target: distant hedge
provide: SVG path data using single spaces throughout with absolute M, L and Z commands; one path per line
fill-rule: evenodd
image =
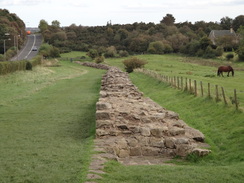
M 24 61 L 8 61 L 0 62 L 0 75 L 3 75 L 17 71 L 30 70 L 30 66 L 31 64 L 31 68 L 41 64 L 41 57 L 37 56 L 38 57 L 34 57 L 36 58 L 30 61 L 22 60 Z

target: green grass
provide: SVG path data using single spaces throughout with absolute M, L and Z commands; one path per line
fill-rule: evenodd
M 131 73 L 130 77 L 133 82 L 145 96 L 149 97 L 162 106 L 179 114 L 181 119 L 191 126 L 203 132 L 206 138 L 206 142 L 211 145 L 212 152 L 209 156 L 202 158 L 189 157 L 189 161 L 184 161 L 180 163 L 175 162 L 176 166 L 124 166 L 115 162 L 109 162 L 106 166 L 107 173 L 102 180 L 98 182 L 102 183 L 115 182 L 117 183 L 122 182 L 130 183 L 140 182 L 172 182 L 176 183 L 181 182 L 209 182 L 213 183 L 226 182 L 230 182 L 234 183 L 243 182 L 244 156 L 244 148 L 243 144 L 244 138 L 244 113 L 240 111 L 236 111 L 233 107 L 226 106 L 219 102 L 217 103 L 213 100 L 203 97 L 195 97 L 187 93 L 170 87 L 166 84 L 140 73 Z M 210 70 L 214 73 L 215 67 L 198 65 L 195 63 L 185 63 L 180 59 L 186 59 L 175 55 L 145 55 L 137 57 L 143 58 L 149 62 L 146 66 L 146 68 L 168 75 L 182 72 L 183 73 L 189 71 L 199 73 L 190 75 L 193 79 L 198 76 L 201 80 L 208 79 L 213 83 L 218 82 L 226 83 L 226 87 L 238 87 L 243 90 L 242 80 L 243 76 L 243 71 L 237 71 L 235 78 L 220 78 L 216 77 L 210 78 L 203 76 Z M 121 62 L 122 59 L 108 59 L 107 62 L 111 65 L 122 67 Z M 238 63 L 234 65 L 239 68 L 243 67 L 243 63 Z M 216 63 L 221 61 L 212 61 Z M 195 67 L 195 70 L 189 69 Z
M 167 165 L 157 166 L 124 166 L 115 162 L 110 162 L 107 164 L 105 169 L 107 173 L 99 183 L 120 183 L 124 182 L 128 183 L 143 182 L 148 183 L 152 182 L 156 183 L 163 182 L 167 182 L 178 183 L 183 182 L 187 183 L 192 182 L 198 182 L 202 183 L 209 182 L 213 183 L 226 182 L 238 183 L 243 181 L 244 157 L 244 149 L 243 145 L 244 137 L 243 135 L 244 131 L 243 124 L 244 114 L 228 107 L 224 107 L 224 106 L 207 99 L 195 97 L 186 93 L 171 88 L 163 83 L 139 73 L 132 73 L 130 76 L 132 80 L 144 94 L 169 110 L 172 110 L 180 114 L 180 118 L 184 120 L 189 125 L 203 132 L 206 138 L 206 142 L 211 145 L 212 154 L 204 158 L 190 159 L 181 163 L 178 163 L 174 166 Z
M 204 95 L 207 96 L 208 91 L 207 87 L 209 82 L 211 85 L 211 96 L 215 99 L 215 85 L 219 85 L 219 90 L 220 98 L 222 99 L 221 87 L 224 88 L 227 101 L 232 106 L 231 101 L 234 96 L 234 89 L 238 90 L 237 91 L 237 98 L 239 103 L 240 109 L 244 110 L 244 86 L 242 83 L 244 76 L 244 62 L 235 62 L 231 63 L 226 61 L 220 60 L 203 59 L 199 58 L 185 57 L 178 55 L 170 54 L 172 55 L 138 55 L 137 57 L 145 60 L 149 63 L 145 65 L 145 68 L 150 70 L 155 71 L 159 74 L 172 77 L 183 77 L 183 79 L 187 78 L 192 80 L 192 87 L 193 85 L 193 81 L 196 80 L 198 84 L 198 92 L 200 95 L 200 80 L 203 84 Z M 231 64 L 235 70 L 235 77 L 226 77 L 227 73 L 224 73 L 225 77 L 220 77 L 216 76 L 219 63 L 221 65 L 227 65 Z M 120 58 L 118 59 L 107 59 L 105 60 L 108 64 L 117 66 L 123 68 L 122 60 L 126 58 Z
M 0 140 L 0 182 L 32 182 L 36 183 L 43 182 L 82 182 L 85 180 L 90 160 L 91 153 L 95 128 L 95 104 L 98 98 L 101 77 L 104 71 L 88 68 L 66 62 L 61 62 L 59 67 L 49 67 L 51 68 L 36 67 L 30 72 L 18 72 L 0 77 L 0 85 L 5 87 L 0 87 Z

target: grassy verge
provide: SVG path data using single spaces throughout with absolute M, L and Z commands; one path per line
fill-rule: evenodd
M 86 176 L 90 158 L 91 147 L 95 128 L 95 104 L 97 100 L 100 85 L 101 75 L 105 72 L 98 70 L 84 67 L 67 62 L 61 62 L 59 67 L 35 67 L 33 71 L 29 72 L 18 72 L 0 77 L 0 85 L 1 83 L 0 94 L 1 98 L 0 103 L 0 182 L 33 182 L 37 183 L 42 182 L 80 182 L 84 181 Z

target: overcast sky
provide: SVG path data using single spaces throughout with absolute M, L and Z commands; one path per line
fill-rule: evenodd
M 25 23 L 27 27 L 37 27 L 41 19 L 46 20 L 50 25 L 53 20 L 58 20 L 61 24 L 61 26 L 68 26 L 72 24 L 87 26 L 105 25 L 111 20 L 112 24 L 131 24 L 135 22 L 143 22 L 148 23 L 150 22 L 159 23 L 167 13 L 171 14 L 176 18 L 176 23 L 188 21 L 193 23 L 197 21 L 213 22 L 220 21 L 221 18 L 227 16 L 233 19 L 239 15 L 244 15 L 244 0 L 0 0 L 0 8 L 9 10 L 10 12 L 18 15 Z

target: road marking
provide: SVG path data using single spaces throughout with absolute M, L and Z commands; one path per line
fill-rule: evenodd
M 34 47 L 36 40 L 36 35 L 34 33 L 34 41 L 30 51 L 29 52 L 25 58 L 26 60 L 27 58 L 30 54 L 32 51 L 33 46 Z

